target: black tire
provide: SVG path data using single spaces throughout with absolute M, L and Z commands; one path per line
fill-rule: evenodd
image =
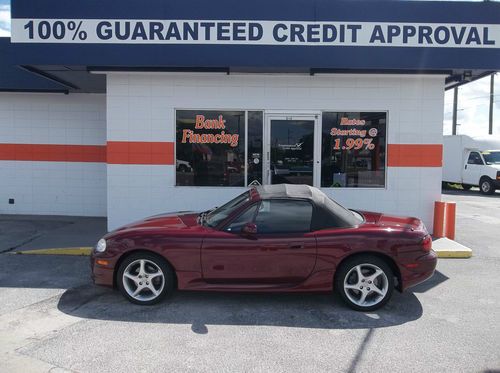
M 175 277 L 174 272 L 170 265 L 160 256 L 152 253 L 142 252 L 138 252 L 129 256 L 121 263 L 117 273 L 116 279 L 118 288 L 124 297 L 133 303 L 141 305 L 152 305 L 158 303 L 173 293 L 175 281 Z M 125 280 L 123 275 L 128 266 L 140 260 L 145 260 L 148 267 L 148 264 L 150 269 L 155 267 L 150 264 L 153 263 L 160 268 L 163 274 L 163 286 L 161 287 L 158 285 L 162 290 L 152 299 L 143 300 L 132 297 L 127 290 L 127 285 L 123 283 Z M 151 293 L 151 297 L 155 295 L 149 290 L 145 288 L 144 293 Z M 128 287 L 137 285 L 133 280 Z M 153 287 L 154 285 L 152 280 L 150 280 Z M 155 273 L 147 273 L 150 275 Z
M 373 311 L 382 307 L 388 302 L 392 295 L 394 290 L 394 274 L 390 267 L 385 260 L 373 255 L 365 254 L 361 254 L 349 258 L 341 264 L 335 275 L 334 285 L 335 289 L 346 304 L 351 308 L 358 311 L 368 312 Z M 348 290 L 344 288 L 344 281 L 349 273 L 349 281 L 353 275 L 350 271 L 355 269 L 358 265 L 370 265 L 375 266 L 382 270 L 385 275 L 387 283 L 386 282 L 387 287 L 385 295 L 375 304 L 372 304 L 364 306 L 354 303 L 346 292 L 350 291 L 351 297 L 357 293 L 362 291 L 358 290 Z M 370 295 L 379 296 L 372 291 L 366 298 L 369 299 Z M 367 285 L 366 289 L 368 289 L 372 285 Z M 385 279 L 379 278 L 381 280 L 385 282 Z
M 483 177 L 482 179 L 481 177 L 479 188 L 481 193 L 487 195 L 491 195 L 495 193 L 495 187 L 491 179 L 487 177 Z
M 181 164 L 180 166 L 179 164 L 178 171 L 184 173 L 188 172 L 188 167 L 185 165 Z
M 461 184 L 463 190 L 468 191 L 472 188 L 472 185 L 466 184 Z

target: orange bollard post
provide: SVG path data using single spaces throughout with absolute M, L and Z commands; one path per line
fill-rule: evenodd
M 439 201 L 435 201 L 434 212 L 434 219 L 433 236 L 436 238 L 440 238 L 445 236 L 444 227 L 445 209 L 446 203 L 444 202 Z
M 456 203 L 454 202 L 447 202 L 446 204 L 445 223 L 446 221 L 445 228 L 445 236 L 450 239 L 454 241 L 455 235 L 455 227 L 456 207 Z

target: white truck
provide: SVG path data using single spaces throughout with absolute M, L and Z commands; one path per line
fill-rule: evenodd
M 473 186 L 478 186 L 482 194 L 493 194 L 496 189 L 500 189 L 500 136 L 489 135 L 480 137 L 471 137 L 464 135 L 452 135 L 443 137 L 443 182 L 461 184 L 466 191 Z

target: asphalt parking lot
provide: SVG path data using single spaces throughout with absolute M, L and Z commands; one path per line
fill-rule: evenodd
M 443 199 L 457 201 L 457 241 L 474 249 L 472 259 L 441 259 L 434 278 L 403 294 L 396 293 L 392 301 L 380 311 L 368 314 L 351 311 L 334 296 L 329 295 L 177 293 L 169 300 L 153 307 L 142 307 L 130 304 L 114 291 L 93 286 L 90 281 L 88 258 L 72 256 L 45 256 L 0 254 L 0 372 L 102 372 L 131 371 L 154 372 L 162 371 L 225 372 L 247 371 L 300 372 L 308 371 L 351 372 L 500 372 L 500 275 L 500 193 L 488 198 L 472 191 L 444 191 Z M 92 245 L 102 233 L 105 222 L 101 219 L 43 219 L 0 216 L 0 251 L 23 248 L 34 248 L 49 244 Z

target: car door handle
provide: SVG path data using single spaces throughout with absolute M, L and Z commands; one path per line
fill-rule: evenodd
M 289 249 L 302 249 L 304 248 L 304 244 L 291 244 L 287 247 L 289 247 Z
M 467 169 L 467 165 L 465 165 L 465 169 Z

